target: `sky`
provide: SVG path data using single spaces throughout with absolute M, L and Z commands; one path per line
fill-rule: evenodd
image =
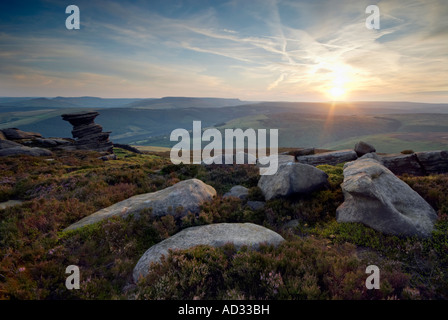
M 384 0 L 312 0 L 213 0 L 109 1 L 54 0 L 36 1 L 2 0 L 0 4 L 0 96 L 52 97 L 57 96 L 94 96 L 108 98 L 156 98 L 172 96 L 237 98 L 250 101 L 330 101 L 335 100 L 358 101 L 407 101 L 441 103 L 448 103 L 448 0 Z M 80 30 L 67 30 L 65 23 L 70 14 L 64 13 L 67 5 L 78 5 L 80 12 Z M 372 13 L 365 13 L 368 5 L 377 5 L 380 13 L 380 29 L 367 29 L 365 22 Z

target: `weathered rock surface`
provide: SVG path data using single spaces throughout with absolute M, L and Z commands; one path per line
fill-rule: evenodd
M 7 139 L 1 130 L 0 131 L 0 140 L 6 140 Z
M 8 140 L 0 140 L 0 150 L 3 149 L 18 147 L 22 147 L 24 146 L 16 142 Z
M 71 145 L 74 143 L 71 141 L 60 138 L 35 138 L 33 142 L 44 147 L 48 147 L 51 148 L 59 146 L 64 146 Z
M 15 156 L 19 155 L 40 156 L 51 156 L 52 152 L 46 149 L 38 148 L 32 148 L 24 146 L 20 145 L 22 146 L 16 147 L 12 147 L 1 149 L 0 150 L 0 157 L 3 156 Z
M 135 266 L 133 273 L 133 278 L 136 283 L 142 277 L 146 276 L 151 263 L 158 263 L 163 255 L 167 256 L 170 250 L 185 250 L 200 245 L 208 245 L 214 247 L 219 247 L 232 242 L 236 248 L 247 246 L 256 249 L 263 243 L 276 246 L 284 241 L 283 237 L 271 230 L 261 226 L 249 223 L 221 223 L 219 224 L 214 224 L 187 228 L 167 239 L 153 246 L 146 251 Z
M 344 167 L 344 181 L 341 186 L 345 197 L 344 203 L 338 207 L 336 215 L 338 222 L 359 222 L 381 232 L 394 235 L 427 237 L 432 233 L 434 222 L 438 216 L 432 207 L 403 181 L 398 178 L 388 169 L 375 159 L 366 157 L 353 162 L 347 163 Z
M 327 184 L 328 175 L 324 172 L 310 165 L 298 163 L 288 163 L 280 166 L 275 174 L 261 176 L 258 185 L 262 192 L 266 200 L 268 200 L 279 197 L 285 197 L 297 193 L 309 193 L 324 188 Z
M 349 150 L 344 150 L 331 152 L 327 152 L 318 154 L 302 156 L 297 157 L 297 162 L 307 164 L 314 166 L 325 164 L 334 165 L 344 162 L 353 161 L 358 158 L 356 153 L 354 150 L 348 149 Z
M 26 132 L 16 128 L 8 128 L 6 129 L 1 129 L 2 132 L 5 138 L 11 140 L 28 139 L 37 138 L 41 138 L 42 136 L 41 134 L 32 132 Z
M 264 208 L 266 203 L 262 201 L 248 201 L 246 204 L 250 209 L 255 210 L 263 209 Z
M 102 126 L 94 123 L 94 119 L 100 114 L 97 112 L 83 112 L 85 113 L 63 114 L 62 116 L 63 120 L 70 122 L 73 126 L 72 135 L 76 140 L 75 145 L 78 150 L 93 150 L 101 152 L 107 152 L 111 153 L 113 149 L 113 144 L 109 140 L 109 136 L 110 132 L 102 132 Z
M 368 153 L 372 153 L 377 151 L 376 150 L 374 146 L 370 144 L 363 141 L 360 141 L 355 145 L 354 150 L 359 158 L 360 157 Z
M 448 151 L 443 151 L 439 150 L 437 151 L 417 152 L 416 154 L 417 158 L 423 169 L 426 174 L 431 174 L 448 173 Z
M 139 213 L 145 209 L 152 209 L 153 216 L 176 215 L 183 216 L 190 212 L 195 213 L 199 213 L 200 209 L 200 205 L 206 201 L 210 201 L 216 194 L 216 190 L 212 187 L 197 179 L 189 179 L 178 183 L 170 187 L 151 193 L 137 195 L 117 203 L 109 207 L 100 210 L 86 217 L 65 229 L 66 230 L 74 230 L 87 225 L 95 223 L 113 216 L 126 216 L 130 214 L 134 214 L 138 218 Z
M 249 194 L 249 189 L 243 186 L 238 185 L 231 188 L 230 191 L 225 194 L 224 194 L 223 198 L 231 197 L 235 197 L 240 199 L 242 200 L 246 199 Z
M 414 175 L 424 175 L 425 173 L 416 155 L 417 154 L 400 154 L 398 155 L 392 155 L 382 156 L 381 159 L 384 166 L 397 175 L 401 175 L 406 173 Z

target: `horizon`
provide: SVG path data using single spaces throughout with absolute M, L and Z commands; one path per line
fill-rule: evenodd
M 300 0 L 263 0 L 256 3 L 236 0 L 210 2 L 206 1 L 152 1 L 148 3 L 133 1 L 76 1 L 80 14 L 80 30 L 68 30 L 64 24 L 70 15 L 65 12 L 67 5 L 48 0 L 15 3 L 0 3 L 0 74 L 0 95 L 6 97 L 83 97 L 154 99 L 146 97 L 212 97 L 231 99 L 236 96 L 245 101 L 298 102 L 348 102 L 371 101 L 432 103 L 448 103 L 448 45 L 447 21 L 448 4 L 442 0 L 428 2 L 408 1 L 404 4 L 396 0 L 364 1 L 345 0 L 337 3 L 322 0 L 311 3 Z M 376 4 L 380 11 L 380 29 L 366 29 L 366 6 Z
M 0 99 L 9 98 L 39 99 L 46 99 L 65 98 L 69 99 L 82 98 L 118 99 L 124 99 L 153 100 L 169 98 L 176 98 L 199 99 L 214 99 L 237 100 L 242 101 L 240 102 L 261 103 L 267 102 L 274 103 L 276 102 L 281 103 L 388 103 L 431 104 L 448 104 L 448 102 L 432 102 L 416 101 L 394 100 L 329 100 L 313 101 L 295 100 L 297 101 L 289 100 L 244 100 L 240 98 L 236 97 L 223 97 L 201 96 L 172 96 L 150 97 L 112 97 L 90 96 L 0 96 Z M 0 106 L 3 103 L 9 103 L 7 102 L 0 102 Z

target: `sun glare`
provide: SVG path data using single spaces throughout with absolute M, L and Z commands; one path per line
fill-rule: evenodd
M 345 89 L 341 87 L 334 87 L 330 89 L 330 93 L 331 97 L 335 99 L 336 98 L 340 98 L 344 96 L 345 94 Z
M 346 96 L 347 92 L 347 86 L 350 79 L 350 70 L 345 66 L 339 65 L 333 68 L 332 78 L 332 83 L 328 91 L 328 95 L 334 100 L 341 100 Z

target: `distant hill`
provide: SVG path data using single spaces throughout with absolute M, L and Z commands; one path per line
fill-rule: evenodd
M 47 109 L 58 108 L 110 108 L 121 107 L 137 101 L 141 99 L 117 99 L 109 98 L 87 97 L 60 97 L 50 98 L 40 97 L 38 98 L 0 98 L 0 111 L 5 108 L 15 108 L 19 109 L 28 108 L 43 108 Z
M 379 152 L 395 151 L 401 147 L 421 151 L 433 149 L 448 149 L 448 104 L 434 104 L 399 102 L 337 102 L 333 103 L 289 102 L 250 102 L 237 99 L 171 97 L 157 99 L 107 99 L 91 97 L 22 98 L 5 98 L 0 98 L 0 128 L 17 127 L 23 130 L 39 132 L 48 137 L 71 137 L 71 126 L 60 118 L 60 114 L 81 111 L 96 110 L 101 113 L 96 120 L 106 131 L 111 131 L 111 140 L 115 142 L 152 146 L 171 147 L 176 143 L 169 141 L 170 132 L 177 128 L 191 129 L 193 120 L 201 120 L 203 128 L 216 127 L 222 130 L 229 128 L 279 129 L 279 146 L 284 147 L 320 147 L 330 149 L 338 149 L 352 146 L 357 140 L 362 139 L 373 143 Z

